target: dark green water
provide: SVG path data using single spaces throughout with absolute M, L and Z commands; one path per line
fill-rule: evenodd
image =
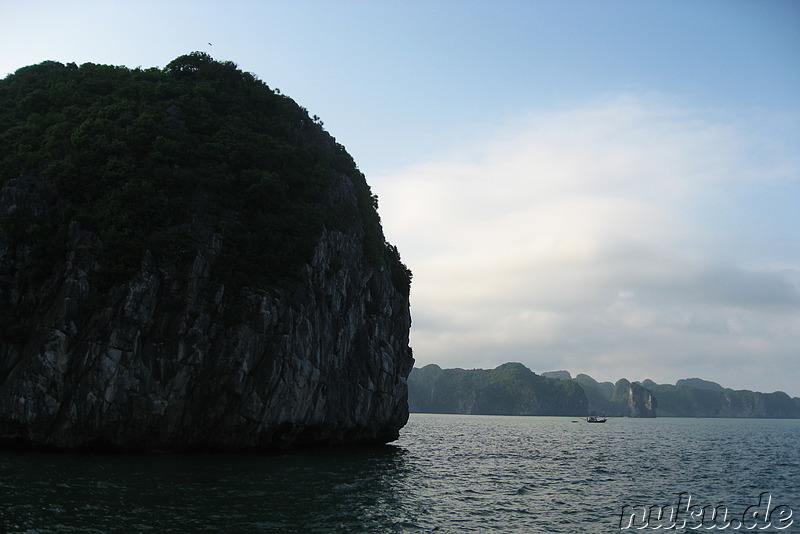
M 791 526 L 777 531 L 778 522 L 759 532 L 800 532 L 800 420 L 665 419 L 648 420 L 614 419 L 604 425 L 574 423 L 572 418 L 413 415 L 397 443 L 392 446 L 347 452 L 276 455 L 88 455 L 0 452 L 0 532 L 17 533 L 82 532 L 257 532 L 268 533 L 345 532 L 349 533 L 404 532 L 602 533 L 619 531 L 620 512 L 625 505 L 670 505 L 682 491 L 700 505 L 724 506 L 739 517 L 767 491 L 773 507 L 783 505 L 795 513 Z

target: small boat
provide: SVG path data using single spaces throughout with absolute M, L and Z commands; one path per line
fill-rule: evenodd
M 594 416 L 590 416 L 586 418 L 586 422 L 589 423 L 604 423 L 608 420 L 605 416 L 601 417 Z

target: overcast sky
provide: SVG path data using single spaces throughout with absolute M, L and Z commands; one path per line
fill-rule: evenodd
M 729 387 L 800 394 L 800 2 L 791 1 L 368 1 L 72 1 L 2 0 L 0 10 L 0 76 L 45 59 L 160 68 L 179 55 L 198 49 L 238 64 L 322 118 L 326 129 L 348 148 L 379 198 L 384 231 L 412 270 L 412 343 L 418 367 L 433 362 L 445 367 L 488 368 L 516 360 L 539 372 L 562 369 L 613 381 L 621 377 L 667 383 L 686 377 L 708 378 Z

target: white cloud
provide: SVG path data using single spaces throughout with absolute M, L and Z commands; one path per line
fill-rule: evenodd
M 750 269 L 737 259 L 746 252 L 737 238 L 704 221 L 704 214 L 728 188 L 798 180 L 796 160 L 782 153 L 771 140 L 751 135 L 739 125 L 703 119 L 700 114 L 653 99 L 626 96 L 577 109 L 519 119 L 501 131 L 487 133 L 483 141 L 441 159 L 370 180 L 379 196 L 384 229 L 414 273 L 412 292 L 412 342 L 419 365 L 434 362 L 446 367 L 489 367 L 515 359 L 539 371 L 566 367 L 574 373 L 601 371 L 600 379 L 651 377 L 661 382 L 701 374 L 729 386 L 774 389 L 776 384 L 799 396 L 800 390 L 781 370 L 790 365 L 797 377 L 795 359 L 800 342 L 800 294 L 797 283 L 800 255 L 784 257 L 784 270 Z M 733 363 L 761 360 L 764 377 L 739 375 Z M 689 362 L 693 368 L 676 367 Z

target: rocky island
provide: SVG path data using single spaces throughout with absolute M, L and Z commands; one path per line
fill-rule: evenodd
M 572 381 L 546 377 L 536 374 L 520 363 L 510 362 L 491 370 L 477 369 L 444 369 L 432 363 L 421 368 L 414 368 L 409 377 L 409 408 L 413 412 L 489 415 L 585 415 L 589 409 L 587 398 L 580 386 Z
M 102 65 L 48 62 L 26 67 L 0 81 L 0 435 L 0 445 L 30 448 L 139 451 L 242 450 L 317 444 L 384 443 L 396 439 L 408 416 L 406 380 L 411 368 L 409 292 L 411 276 L 396 248 L 385 241 L 377 211 L 377 199 L 347 152 L 306 110 L 231 62 L 220 62 L 198 52 L 176 58 L 163 69 L 132 69 Z
M 434 364 L 412 369 L 409 378 L 409 407 L 412 412 L 513 415 L 559 415 L 570 416 L 603 415 L 613 417 L 653 418 L 657 416 L 668 417 L 786 418 L 800 418 L 800 398 L 792 398 L 784 392 L 765 393 L 725 388 L 715 382 L 694 378 L 678 380 L 675 385 L 658 384 L 651 380 L 632 382 L 623 377 L 615 383 L 597 381 L 587 374 L 578 374 L 575 378 L 566 370 L 535 373 L 520 363 L 506 363 L 492 370 L 476 369 L 443 369 Z

